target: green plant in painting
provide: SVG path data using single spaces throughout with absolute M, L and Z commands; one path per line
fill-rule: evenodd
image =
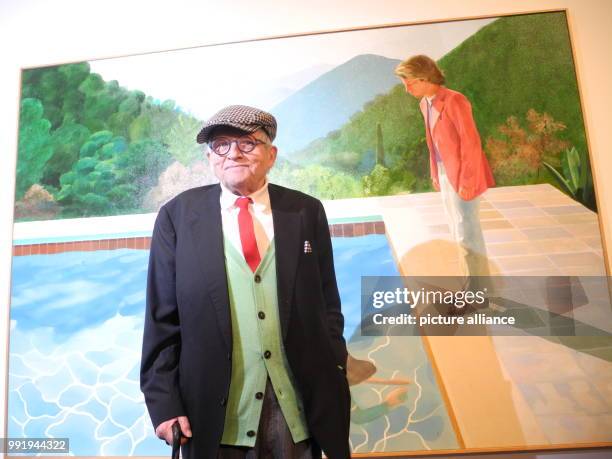
M 376 164 L 380 165 L 385 166 L 385 153 L 384 148 L 382 128 L 379 121 L 377 124 L 377 134 L 376 157 Z
M 490 158 L 490 162 L 497 184 L 502 186 L 538 183 L 542 181 L 539 173 L 544 161 L 554 165 L 560 165 L 559 157 L 562 151 L 569 147 L 569 142 L 559 138 L 559 134 L 567 128 L 565 124 L 555 120 L 549 113 L 540 113 L 533 109 L 528 109 L 524 121 L 514 116 L 509 117 L 503 125 L 498 126 L 496 136 L 489 137 L 486 141 L 486 150 Z
M 19 123 L 19 142 L 18 146 L 19 156 L 19 160 L 17 164 L 17 177 L 16 198 L 20 199 L 29 188 L 34 184 L 38 183 L 42 177 L 45 165 L 53 153 L 53 149 L 50 143 L 51 138 L 50 131 L 51 125 L 50 121 L 43 116 L 43 106 L 39 99 L 31 98 L 22 99 Z
M 127 90 L 114 81 L 106 81 L 99 75 L 91 72 L 89 64 L 85 62 L 23 71 L 16 190 L 16 218 L 23 219 L 109 215 L 143 211 L 142 202 L 146 194 L 157 185 L 158 177 L 171 162 L 173 157 L 188 165 L 201 156 L 200 148 L 193 140 L 201 123 L 192 116 L 181 111 L 172 100 L 159 101 L 138 90 Z M 53 215 L 46 211 L 40 211 L 40 202 L 53 202 Z M 28 190 L 44 190 L 44 192 L 32 192 L 26 197 Z
M 349 174 L 316 164 L 304 167 L 296 166 L 280 161 L 270 172 L 270 180 L 275 183 L 293 188 L 318 197 L 321 199 L 338 199 L 355 197 L 362 195 L 361 184 L 356 178 Z
M 88 216 L 109 213 L 116 214 L 137 212 L 145 195 L 157 182 L 157 178 L 171 161 L 171 156 L 160 142 L 149 139 L 145 139 L 129 143 L 122 136 L 115 136 L 109 131 L 100 131 L 91 135 L 80 149 L 79 158 L 72 166 L 71 170 L 61 175 L 60 180 L 61 188 L 56 198 L 63 207 L 65 216 Z
M 561 159 L 561 168 L 559 169 L 544 160 L 543 164 L 551 173 L 561 188 L 574 199 L 593 210 L 597 210 L 594 195 L 594 189 L 591 177 L 590 165 L 587 153 L 583 149 L 580 153 L 573 147 L 565 151 Z

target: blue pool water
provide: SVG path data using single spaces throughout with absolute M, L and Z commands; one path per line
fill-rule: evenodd
M 13 267 L 9 370 L 8 431 L 9 437 L 69 437 L 71 454 L 81 456 L 165 456 L 169 454 L 168 447 L 154 436 L 139 387 L 139 372 L 148 254 L 146 250 L 121 249 L 110 251 L 80 252 L 13 257 Z M 333 238 L 333 246 L 338 282 L 346 320 L 345 335 L 348 341 L 360 324 L 360 277 L 366 275 L 398 275 L 385 235 L 369 235 L 355 238 Z M 434 384 L 423 350 L 409 354 L 415 359 L 407 372 L 424 365 L 423 384 Z M 369 438 L 376 438 L 377 421 L 372 421 L 368 426 L 359 425 L 354 441 L 358 446 L 376 449 L 378 443 L 363 443 L 360 432 L 371 427 Z M 379 343 L 358 342 L 351 344 L 358 355 L 370 352 L 370 344 L 382 349 Z M 363 403 L 374 403 L 371 390 L 364 385 L 357 390 Z M 372 354 L 382 372 L 397 364 Z M 383 422 L 399 416 L 402 428 L 410 413 L 397 410 Z M 442 403 L 435 389 L 427 403 Z

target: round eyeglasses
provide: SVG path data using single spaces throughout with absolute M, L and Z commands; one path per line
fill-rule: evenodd
M 222 138 L 216 138 L 209 142 L 209 148 L 216 154 L 220 156 L 224 156 L 228 154 L 231 148 L 232 143 L 236 143 L 237 148 L 243 153 L 250 153 L 260 144 L 267 144 L 267 142 L 247 137 L 235 139 L 220 137 Z

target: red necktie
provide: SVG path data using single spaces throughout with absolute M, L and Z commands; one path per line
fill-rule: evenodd
M 252 202 L 251 198 L 245 197 L 239 197 L 234 204 L 239 208 L 238 220 L 241 243 L 244 256 L 247 263 L 253 272 L 256 270 L 261 260 L 256 241 L 254 229 L 253 219 L 249 211 L 248 206 Z

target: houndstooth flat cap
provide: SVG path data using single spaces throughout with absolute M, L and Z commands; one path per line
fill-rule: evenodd
M 204 123 L 203 127 L 197 135 L 197 142 L 201 144 L 208 142 L 210 135 L 215 128 L 221 126 L 228 126 L 236 128 L 248 133 L 252 133 L 262 128 L 267 134 L 271 141 L 276 137 L 277 123 L 273 115 L 259 109 L 253 107 L 241 105 L 231 105 L 220 110 Z

